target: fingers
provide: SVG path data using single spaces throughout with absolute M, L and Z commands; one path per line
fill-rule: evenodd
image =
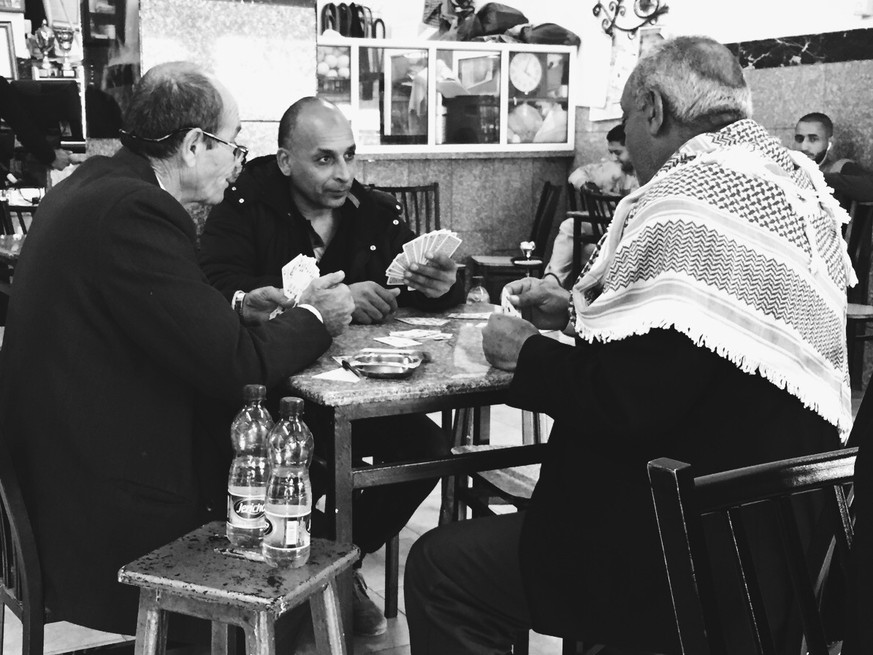
M 312 284 L 318 284 L 319 288 L 326 289 L 335 286 L 343 281 L 345 277 L 345 272 L 341 270 L 335 272 L 326 274 L 316 279 Z

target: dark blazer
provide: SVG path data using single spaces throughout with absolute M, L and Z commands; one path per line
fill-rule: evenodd
M 653 330 L 647 334 L 610 342 L 569 346 L 539 335 L 526 340 L 511 387 L 512 405 L 546 412 L 555 419 L 539 481 L 527 512 L 520 545 L 521 563 L 534 630 L 632 649 L 668 653 L 678 652 L 672 608 L 647 477 L 646 462 L 662 456 L 693 463 L 697 475 L 838 448 L 837 430 L 785 391 L 756 375 L 742 372 L 736 365 L 672 330 Z M 774 607 L 781 606 L 778 596 L 772 598 Z M 749 652 L 740 648 L 729 648 L 729 652 Z
M 236 183 L 226 190 L 224 200 L 213 208 L 205 224 L 200 244 L 200 264 L 211 282 L 229 298 L 237 290 L 247 290 L 266 285 L 282 287 L 281 268 L 298 254 L 314 256 L 310 238 L 311 226 L 295 207 L 291 198 L 289 179 L 282 174 L 274 156 L 265 156 L 248 163 Z M 321 275 L 343 269 L 346 284 L 373 280 L 387 287 L 385 271 L 404 244 L 416 236 L 402 218 L 401 209 L 394 197 L 389 194 L 368 189 L 355 181 L 341 212 L 340 226 L 319 263 Z M 459 281 L 440 298 L 430 298 L 402 286 L 397 304 L 432 311 L 445 309 L 463 302 L 463 285 Z
M 44 198 L 17 265 L 4 342 L 0 357 L 0 435 L 9 442 L 35 529 L 44 571 L 48 605 L 63 619 L 101 629 L 134 633 L 138 590 L 116 583 L 118 567 L 212 518 L 224 517 L 224 488 L 229 462 L 229 420 L 241 404 L 241 389 L 246 382 L 275 386 L 316 359 L 332 341 L 324 326 L 306 309 L 293 309 L 257 329 L 244 327 L 224 296 L 210 285 L 196 263 L 194 223 L 184 208 L 159 186 L 148 161 L 124 148 L 112 158 L 92 157 Z

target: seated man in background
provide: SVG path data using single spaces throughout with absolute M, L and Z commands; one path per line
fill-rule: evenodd
M 850 159 L 845 158 L 834 161 L 831 155 L 831 151 L 833 143 L 834 125 L 830 117 L 823 113 L 817 112 L 812 112 L 801 117 L 796 125 L 794 139 L 796 148 L 815 162 L 823 173 L 840 173 L 850 175 L 863 173 L 863 169 Z
M 632 163 L 626 147 L 624 127 L 620 124 L 610 129 L 606 136 L 609 158 L 598 162 L 579 167 L 569 176 L 568 182 L 578 189 L 589 187 L 602 194 L 624 196 L 639 187 Z M 550 260 L 544 272 L 544 277 L 549 276 L 554 277 L 561 286 L 566 286 L 573 281 L 567 278 L 571 274 L 574 242 L 574 215 L 581 212 L 568 211 L 568 218 L 561 222 L 554 242 Z M 583 267 L 594 250 L 594 244 L 586 244 L 582 251 L 581 263 Z M 583 222 L 582 230 L 590 234 L 591 227 Z
M 691 463 L 698 475 L 837 448 L 852 424 L 845 344 L 846 285 L 855 282 L 839 227 L 847 218 L 808 159 L 788 150 L 751 119 L 751 96 L 739 64 L 727 48 L 707 37 L 681 37 L 663 42 L 641 58 L 629 78 L 621 100 L 628 148 L 642 187 L 621 202 L 601 246 L 574 287 L 570 311 L 577 342 L 573 347 L 540 335 L 537 328 L 563 328 L 568 322 L 567 292 L 553 284 L 529 277 L 509 284 L 511 302 L 531 313 L 533 323 L 503 314 L 493 314 L 483 334 L 483 349 L 491 365 L 514 372 L 509 404 L 549 414 L 555 421 L 531 504 L 525 512 L 457 522 L 426 533 L 412 548 L 406 564 L 405 599 L 413 655 L 508 653 L 514 635 L 525 629 L 613 647 L 670 654 L 681 653 L 647 475 L 647 462 L 661 456 Z M 765 594 L 769 620 L 777 635 L 786 624 L 790 583 L 778 566 L 772 566 Z M 759 555 L 770 556 L 781 547 L 768 530 L 776 518 L 763 510 L 746 525 Z M 751 652 L 743 627 L 729 623 L 724 629 L 729 653 Z M 717 584 L 733 571 L 716 563 Z
M 337 106 L 321 99 L 309 97 L 297 101 L 286 112 L 280 122 L 277 154 L 253 160 L 226 192 L 224 200 L 211 211 L 202 235 L 200 264 L 210 281 L 229 299 L 237 292 L 265 285 L 281 286 L 281 268 L 299 253 L 317 258 L 321 274 L 343 270 L 355 302 L 353 321 L 366 324 L 384 321 L 401 305 L 436 311 L 461 303 L 463 289 L 456 279 L 457 265 L 448 257 L 436 254 L 427 265 L 413 264 L 406 281 L 413 290 L 386 287 L 386 269 L 405 243 L 415 237 L 400 215 L 400 208 L 392 195 L 365 188 L 355 180 L 355 144 L 349 121 Z M 353 448 L 355 457 L 371 455 L 383 462 L 413 460 L 446 455 L 449 438 L 424 414 L 357 420 L 353 425 Z M 373 553 L 402 528 L 436 483 L 433 479 L 360 490 L 355 497 L 353 536 L 362 553 Z M 366 595 L 364 580 L 356 570 L 354 628 L 356 635 L 371 636 L 383 633 L 388 626 L 381 611 Z
M 272 310 L 290 305 L 280 288 L 252 288 L 235 311 L 225 297 L 210 285 L 197 263 L 194 223 L 184 203 L 217 203 L 243 163 L 246 150 L 233 142 L 241 128 L 236 102 L 224 86 L 192 64 L 176 62 L 152 67 L 136 85 L 126 111 L 121 149 L 112 157 L 93 156 L 44 197 L 15 271 L 15 283 L 0 361 L 0 434 L 10 450 L 37 538 L 47 605 L 54 618 L 114 633 L 135 634 L 139 589 L 117 582 L 118 568 L 209 521 L 226 519 L 226 484 L 231 455 L 228 427 L 242 400 L 241 388 L 250 382 L 275 387 L 317 359 L 351 320 L 354 301 L 339 272 L 315 280 L 301 296 L 301 304 L 268 322 Z M 209 643 L 209 622 L 170 615 L 169 639 L 186 643 Z

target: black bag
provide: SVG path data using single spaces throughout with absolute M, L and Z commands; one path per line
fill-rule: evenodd
M 478 36 L 496 34 L 501 34 L 516 25 L 528 22 L 527 18 L 521 12 L 514 8 L 499 3 L 489 2 L 484 5 L 476 14 L 480 24 L 481 34 L 475 35 Z
M 522 28 L 520 32 L 520 40 L 525 43 L 536 44 L 559 45 L 572 45 L 578 47 L 581 43 L 580 38 L 573 32 L 559 25 L 552 23 L 543 23 L 543 24 L 527 26 Z

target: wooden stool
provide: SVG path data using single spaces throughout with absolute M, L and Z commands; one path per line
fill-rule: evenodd
M 207 524 L 119 569 L 119 581 L 141 587 L 135 655 L 164 655 L 166 646 L 167 612 L 175 612 L 212 621 L 212 655 L 227 654 L 228 625 L 237 625 L 245 631 L 247 655 L 273 655 L 275 651 L 275 622 L 279 617 L 309 599 L 317 646 L 320 653 L 345 654 L 346 646 L 336 593 L 336 577 L 354 564 L 359 554 L 357 547 L 313 538 L 309 562 L 301 568 L 271 567 L 263 562 L 259 553 L 232 548 L 225 535 L 225 522 L 218 521 Z

